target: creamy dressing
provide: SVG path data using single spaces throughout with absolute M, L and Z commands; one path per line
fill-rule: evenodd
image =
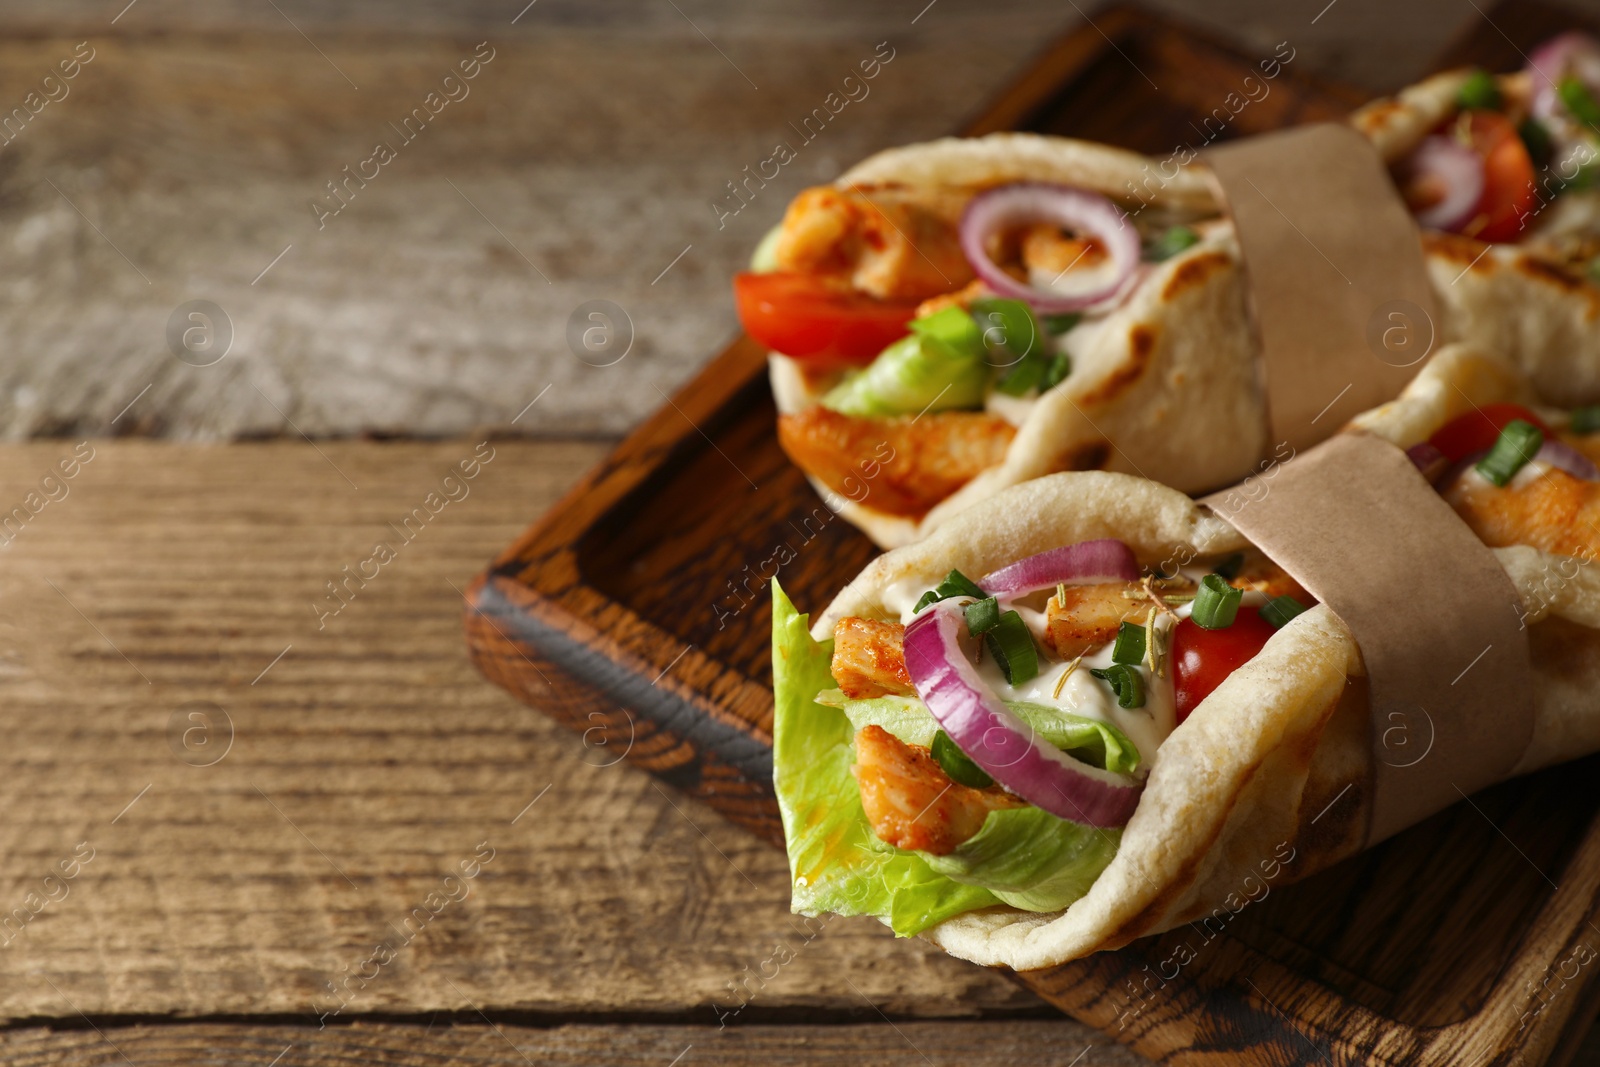
M 1159 747 L 1176 726 L 1174 684 L 1169 662 L 1165 677 L 1155 678 L 1147 663 L 1138 665 L 1144 685 L 1145 703 L 1141 708 L 1125 709 L 1119 706 L 1109 684 L 1091 674 L 1090 669 L 1111 667 L 1114 641 L 1084 656 L 1074 670 L 1070 662 L 1040 659 L 1040 674 L 1016 687 L 1008 683 L 993 657 L 985 654 L 977 666 L 980 676 L 1002 700 L 1037 704 L 1109 724 L 1121 730 L 1138 749 L 1141 759 L 1141 773 L 1147 773 Z M 1159 629 L 1169 634 L 1173 620 L 1166 616 L 1157 623 Z M 1071 669 L 1071 673 L 1057 697 L 1055 692 L 1061 677 Z

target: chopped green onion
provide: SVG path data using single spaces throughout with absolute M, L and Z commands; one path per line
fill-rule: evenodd
M 1143 257 L 1146 261 L 1157 262 L 1167 260 L 1186 250 L 1199 242 L 1200 237 L 1192 228 L 1185 226 L 1173 226 L 1158 237 L 1146 243 L 1143 252 Z
M 969 632 L 974 635 L 980 635 L 990 630 L 998 623 L 1000 616 L 997 598 L 989 597 L 968 605 L 965 610 L 965 616 Z
M 995 388 L 1001 392 L 1011 396 L 1022 396 L 1039 386 L 1047 370 L 1046 366 L 1039 358 L 1030 356 L 1015 363 L 995 382 Z
M 971 302 L 970 313 L 981 331 L 983 343 L 990 353 L 1002 361 L 997 365 L 1008 366 L 1018 360 L 1025 360 L 1042 350 L 1042 330 L 1030 307 L 1022 301 L 1008 298 L 979 298 Z
M 940 584 L 923 595 L 914 609 L 914 613 L 918 613 L 930 604 L 957 596 L 968 596 L 982 600 L 986 595 L 977 585 L 957 570 L 952 570 Z
M 945 732 L 940 730 L 935 735 L 931 748 L 932 755 L 949 778 L 956 783 L 976 789 L 986 789 L 994 784 L 993 779 L 987 774 L 951 740 Z
M 1600 131 L 1600 106 L 1581 80 L 1574 76 L 1566 76 L 1557 84 L 1557 92 L 1563 104 L 1573 116 L 1596 131 Z
M 1289 595 L 1282 595 L 1273 599 L 1260 609 L 1260 616 L 1276 628 L 1281 628 L 1309 609 L 1294 597 Z
M 1113 662 L 1117 664 L 1140 664 L 1145 657 L 1146 645 L 1146 628 L 1123 620 L 1120 624 L 1112 654 Z
M 1548 129 L 1536 119 L 1528 118 L 1518 125 L 1518 133 L 1536 169 L 1541 170 L 1548 166 L 1554 155 L 1554 144 Z
M 1600 430 L 1600 405 L 1592 405 L 1576 409 L 1571 413 L 1570 429 L 1573 433 L 1582 434 L 1590 434 Z
M 1596 257 L 1595 259 L 1591 259 L 1586 267 L 1585 274 L 1591 282 L 1600 283 L 1600 257 Z
M 1082 320 L 1082 314 L 1078 312 L 1066 312 L 1042 316 L 1042 322 L 1047 332 L 1055 337 L 1068 332 Z
M 1229 580 L 1236 578 L 1241 571 L 1244 561 L 1244 553 L 1233 553 L 1217 563 L 1212 569 L 1212 573 Z
M 995 625 L 983 635 L 985 644 L 997 662 L 1008 684 L 1015 686 L 1032 679 L 1038 672 L 1037 652 L 1031 634 L 1017 611 L 1009 610 L 1000 616 Z
M 1053 357 L 1046 368 L 1039 387 L 1042 393 L 1054 387 L 1070 375 L 1072 368 L 1071 356 L 1063 352 Z
M 1478 473 L 1497 486 L 1504 486 L 1536 455 L 1543 443 L 1543 433 L 1535 426 L 1525 420 L 1517 419 L 1510 422 L 1503 428 L 1490 451 L 1476 466 Z
M 1503 100 L 1495 78 L 1482 69 L 1476 69 L 1471 72 L 1458 93 L 1457 103 L 1462 109 L 1473 110 L 1500 110 Z
M 1224 629 L 1234 622 L 1244 591 L 1233 587 L 1219 574 L 1209 574 L 1202 579 L 1191 608 L 1191 617 L 1196 624 L 1207 629 Z
M 1091 675 L 1107 682 L 1116 696 L 1119 708 L 1131 709 L 1143 707 L 1145 703 L 1145 691 L 1142 673 L 1137 667 L 1119 663 L 1107 668 L 1090 670 Z

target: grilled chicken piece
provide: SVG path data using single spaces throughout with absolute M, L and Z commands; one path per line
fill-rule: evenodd
M 1047 605 L 1046 642 L 1060 659 L 1069 660 L 1103 646 L 1115 638 L 1121 621 L 1145 624 L 1151 609 L 1150 602 L 1138 583 L 1117 582 L 1095 585 L 1066 586 L 1064 604 L 1058 595 L 1051 597 Z M 1139 593 L 1137 597 L 1124 596 L 1129 592 Z
M 1261 592 L 1270 598 L 1286 595 L 1294 596 L 1302 605 L 1310 606 L 1316 599 L 1291 576 L 1271 560 L 1257 552 L 1247 553 L 1237 576 L 1229 583 L 1239 588 Z
M 921 516 L 983 470 L 1001 463 L 1016 431 L 1006 420 L 981 412 L 931 412 L 916 418 L 866 418 L 843 415 L 818 406 L 795 415 L 780 415 L 778 429 L 780 445 L 795 464 L 842 496 L 879 511 L 894 515 Z
M 927 749 L 906 744 L 879 726 L 870 725 L 856 734 L 857 761 L 852 769 L 858 781 L 863 808 L 875 836 L 893 847 L 946 855 L 979 831 L 990 811 L 1019 806 L 1023 803 L 1000 789 L 976 790 L 951 781 Z
M 1555 469 L 1521 486 L 1497 487 L 1465 474 L 1445 489 L 1445 497 L 1484 543 L 1492 548 L 1522 544 L 1555 554 L 1590 560 L 1600 554 L 1600 484 L 1585 481 Z
M 859 617 L 845 617 L 836 624 L 831 669 L 834 679 L 843 693 L 852 700 L 891 695 L 916 695 L 904 659 L 904 626 L 897 622 L 877 621 Z
M 1093 268 L 1101 264 L 1107 257 L 1105 249 L 1099 241 L 1091 237 L 1081 238 L 1068 236 L 1059 227 L 1049 223 L 1036 223 L 1021 231 L 1019 248 L 1021 261 L 1030 271 L 1038 271 L 1054 276 L 1073 270 Z
M 962 192 L 933 188 L 913 190 L 888 186 L 846 189 L 823 185 L 802 191 L 788 208 L 774 252 L 779 269 L 842 277 L 858 290 L 886 300 L 919 300 L 960 288 L 974 277 L 960 246 L 957 225 L 967 197 Z

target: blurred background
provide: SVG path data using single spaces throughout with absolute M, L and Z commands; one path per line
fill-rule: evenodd
M 1054 36 L 1092 17 L 1100 5 L 1049 0 L 907 0 L 737 3 L 730 0 L 479 0 L 427 3 L 416 0 L 8 0 L 0 19 L 0 256 L 6 341 L 0 359 L 0 436 L 126 433 L 208 441 L 287 434 L 446 436 L 486 427 L 544 436 L 612 437 L 636 422 L 736 331 L 728 280 L 794 193 L 879 148 L 950 132 Z M 1224 0 L 1205 4 L 1150 0 L 1221 39 L 1266 56 L 1283 40 L 1295 50 L 1294 68 L 1378 93 L 1414 80 L 1453 34 L 1483 15 L 1472 0 Z M 883 42 L 893 57 L 876 79 L 736 215 L 729 187 Z M 569 350 L 565 331 L 575 307 L 598 298 L 621 305 L 635 332 L 626 373 L 598 382 Z M 41 79 L 85 40 L 94 58 L 41 102 Z M 478 62 L 476 77 L 460 80 L 460 62 Z

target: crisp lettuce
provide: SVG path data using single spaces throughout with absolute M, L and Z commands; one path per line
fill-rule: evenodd
M 1033 807 L 991 812 L 981 832 L 942 858 L 894 848 L 875 838 L 867 822 L 853 774 L 855 727 L 843 710 L 816 703 L 818 695 L 835 687 L 830 671 L 832 643 L 812 640 L 807 621 L 773 581 L 774 780 L 788 847 L 792 879 L 792 909 L 803 914 L 873 915 L 887 922 L 896 933 L 908 937 L 964 912 L 1003 903 L 1038 912 L 1062 909 L 1084 894 L 1115 853 L 1120 832 L 1096 830 L 1066 821 Z M 903 729 L 918 730 L 917 718 L 932 721 L 921 705 L 911 700 L 911 707 L 880 705 L 876 710 L 887 730 L 892 717 Z M 1116 750 L 1115 738 L 1099 741 L 1105 752 Z
M 888 345 L 867 368 L 852 373 L 822 397 L 821 406 L 851 416 L 886 416 L 982 406 L 990 376 L 982 332 L 964 309 L 952 307 L 909 323 L 910 335 Z

